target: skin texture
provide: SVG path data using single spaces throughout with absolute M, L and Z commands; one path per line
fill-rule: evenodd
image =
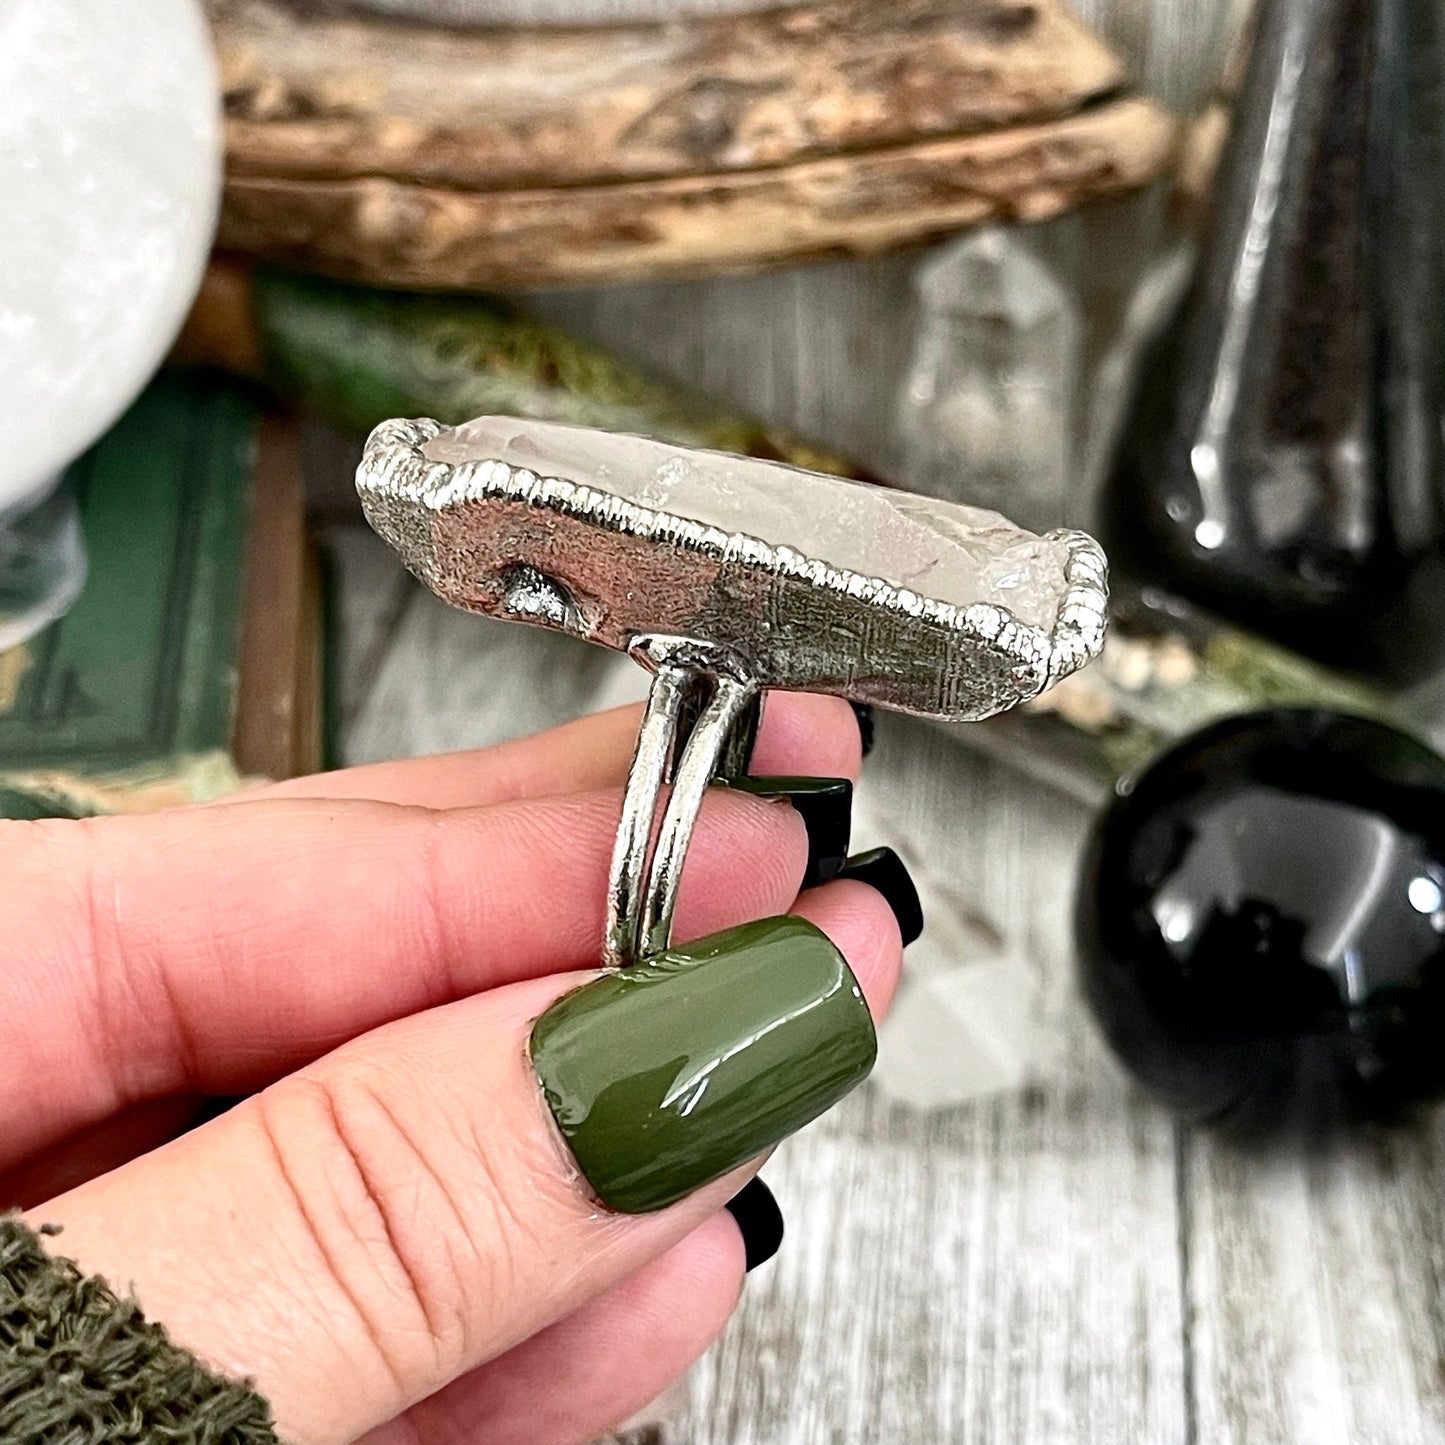
M 772 777 L 753 775 L 745 778 L 728 780 L 727 786 L 761 797 L 785 798 L 803 819 L 809 840 L 809 859 L 803 883 L 806 888 L 835 876 L 841 870 L 847 858 L 850 837 L 853 787 L 850 779 L 822 777 Z
M 627 708 L 502 748 L 303 779 L 236 802 L 140 818 L 0 824 L 0 907 L 8 921 L 0 985 L 0 1205 L 26 1205 L 30 1222 L 63 1225 L 51 1247 L 134 1292 L 145 1311 L 214 1366 L 253 1378 L 295 1445 L 586 1441 L 641 1406 L 703 1350 L 734 1306 L 743 1273 L 743 1243 L 722 1207 L 758 1161 L 647 1217 L 608 1215 L 585 1193 L 525 1057 L 531 1024 L 555 999 L 595 977 L 606 865 L 638 711 Z M 808 851 L 802 822 L 789 806 L 714 789 L 699 825 L 677 914 L 680 941 L 792 909 L 819 926 L 847 958 L 875 1016 L 890 997 L 901 952 L 896 922 L 882 897 L 859 883 L 833 883 L 795 899 Z M 818 698 L 771 698 L 754 762 L 759 771 L 856 775 L 859 734 L 846 704 Z M 190 1129 L 209 1098 L 240 1095 L 244 1102 Z

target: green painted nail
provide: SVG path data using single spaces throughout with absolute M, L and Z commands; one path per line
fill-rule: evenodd
M 593 1192 L 607 1207 L 627 1214 L 661 1209 L 756 1155 L 817 1117 L 867 1076 L 876 1056 L 876 1036 L 866 1004 L 842 954 L 818 928 L 797 917 L 776 917 L 726 930 L 595 980 L 561 999 L 537 1020 L 531 1033 L 531 1058 L 555 1121 Z

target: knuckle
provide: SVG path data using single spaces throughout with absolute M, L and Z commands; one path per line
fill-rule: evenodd
M 346 1299 L 367 1342 L 394 1377 L 439 1383 L 509 1343 L 509 1319 L 529 1311 L 538 1265 L 554 1253 L 546 1225 L 558 1190 L 568 1198 L 556 1208 L 575 1208 L 567 1182 L 535 1155 L 535 1143 L 498 1114 L 457 1107 L 401 1061 L 337 1056 L 321 1067 L 299 1073 L 258 1097 L 267 1102 L 264 1112 L 273 1155 L 329 1275 Z
M 431 1146 L 389 1105 L 387 1084 L 364 1065 L 300 1074 L 260 1096 L 260 1118 L 274 1161 L 334 1294 L 340 1295 L 363 1342 L 403 1395 L 414 1395 L 419 1383 L 440 1383 L 458 1370 L 471 1353 L 473 1304 L 469 1283 L 488 1271 L 488 1254 L 476 1246 L 476 1224 L 455 1208 L 455 1187 L 433 1160 Z

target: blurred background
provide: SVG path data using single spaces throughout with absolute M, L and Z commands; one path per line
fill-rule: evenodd
M 1268 787 L 1318 800 L 1346 773 L 1361 780 L 1306 863 L 1288 836 L 1201 869 L 1241 917 L 1288 874 L 1300 927 L 1230 935 L 1227 985 L 1215 985 L 1218 943 L 1171 934 L 1160 868 L 1117 881 L 1100 838 L 1130 780 L 1169 748 L 1231 800 L 1240 778 L 1197 740 L 1215 721 L 1285 706 L 1360 715 L 1434 746 L 1445 723 L 1441 284 L 1445 239 L 1445 21 L 1423 0 L 836 0 L 790 8 L 728 0 L 149 0 L 13 0 L 0 14 L 0 717 L 0 816 L 41 817 L 169 806 L 324 767 L 487 744 L 644 694 L 640 669 L 571 638 L 452 612 L 413 582 L 361 519 L 352 479 L 366 431 L 384 418 L 516 412 L 735 450 L 995 508 L 1028 527 L 1096 530 L 1115 563 L 1115 624 L 1102 660 L 1013 716 L 951 727 L 881 713 L 854 810 L 854 847 L 891 843 L 917 878 L 927 918 L 869 1085 L 780 1150 L 768 1171 L 790 1232 L 716 1349 L 626 1438 L 635 1445 L 811 1445 L 815 1442 L 1445 1441 L 1444 1137 L 1424 1102 L 1442 1089 L 1440 913 L 1419 891 L 1445 849 L 1433 830 L 1445 764 L 1399 764 L 1354 741 L 1338 766 L 1291 742 Z M 1355 819 L 1378 807 L 1377 832 L 1421 852 L 1397 888 L 1362 862 Z M 1157 1017 L 1155 920 L 1171 952 L 1171 1008 L 1217 1010 L 1207 1042 Z M 1277 1125 L 1242 1138 L 1200 1124 L 1244 1095 Z M 1297 1009 L 1275 966 L 1328 978 L 1328 1009 Z

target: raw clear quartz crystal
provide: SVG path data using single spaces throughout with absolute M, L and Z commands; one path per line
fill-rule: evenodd
M 1046 631 L 1052 628 L 1065 589 L 1066 542 L 1030 535 L 997 513 L 725 453 L 685 449 L 638 437 L 550 423 L 487 416 L 442 433 L 423 447 L 428 459 L 453 464 L 490 460 L 595 488 L 641 507 L 678 515 L 733 535 L 739 533 L 867 577 L 879 578 L 930 599 L 965 607 L 980 601 L 1006 608 L 1022 621 Z
M 994 227 L 962 237 L 937 251 L 920 266 L 915 279 L 919 312 L 912 360 L 895 413 L 896 443 L 903 480 L 920 492 L 1002 510 L 1034 529 L 1061 524 L 1067 511 L 1080 332 L 1078 309 L 1069 292 L 1015 232 Z

